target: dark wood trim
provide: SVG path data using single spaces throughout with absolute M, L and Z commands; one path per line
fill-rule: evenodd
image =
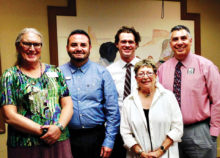
M 1 50 L 0 52 L 0 77 L 2 74 L 2 69 L 1 56 Z
M 5 132 L 5 123 L 3 115 L 1 111 L 0 112 L 0 134 L 4 134 Z
M 57 15 L 64 16 L 76 16 L 76 0 L 68 0 L 68 6 L 66 7 L 59 7 L 49 6 L 47 7 L 48 15 L 48 22 L 49 38 L 49 42 L 50 60 L 50 64 L 58 66 L 58 51 L 57 34 L 57 21 L 56 17 Z
M 48 15 L 48 20 L 49 38 L 49 42 L 50 60 L 50 64 L 52 64 L 58 66 L 58 52 L 57 33 L 57 22 L 56 17 L 57 15 L 64 16 L 76 16 L 76 0 L 68 0 L 68 6 L 66 7 L 59 7 L 49 6 L 47 7 Z M 181 20 L 194 20 L 194 24 L 195 42 L 195 53 L 201 55 L 201 43 L 200 24 L 200 14 L 198 13 L 187 13 L 187 0 L 165 0 L 168 1 L 180 1 L 181 9 Z
M 201 55 L 201 38 L 200 23 L 200 14 L 198 13 L 187 13 L 187 0 L 180 0 L 181 2 L 181 20 L 194 20 L 194 31 L 195 35 L 194 36 L 195 40 L 194 38 L 195 44 L 195 53 L 199 55 Z

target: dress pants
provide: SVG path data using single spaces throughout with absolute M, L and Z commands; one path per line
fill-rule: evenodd
M 69 129 L 70 133 L 70 140 L 72 153 L 74 158 L 99 158 L 103 141 L 104 141 L 105 135 L 105 129 L 104 125 L 102 126 L 98 126 L 94 128 L 90 129 L 81 129 L 77 130 Z
M 210 136 L 209 127 L 209 121 L 204 121 L 190 125 L 188 125 L 184 126 L 184 134 L 182 138 L 182 142 L 179 143 L 179 146 L 180 158 L 216 158 L 217 154 L 217 143 L 215 137 L 214 139 Z
M 124 143 L 122 138 L 119 132 L 116 136 L 115 142 L 112 153 L 110 157 L 111 158 L 126 158 L 126 150 L 123 146 Z

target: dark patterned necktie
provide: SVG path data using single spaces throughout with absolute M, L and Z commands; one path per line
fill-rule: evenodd
M 123 100 L 130 94 L 131 90 L 131 68 L 132 64 L 129 63 L 125 65 L 126 71 L 125 79 L 124 88 L 124 93 Z
M 178 62 L 175 68 L 174 77 L 173 92 L 174 93 L 179 104 L 180 107 L 181 105 L 181 69 L 182 63 L 180 62 Z

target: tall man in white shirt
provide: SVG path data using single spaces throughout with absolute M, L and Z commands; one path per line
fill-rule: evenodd
M 117 32 L 115 36 L 115 44 L 116 46 L 119 50 L 120 55 L 120 59 L 114 63 L 107 67 L 114 81 L 119 95 L 118 100 L 118 101 L 120 109 L 120 112 L 122 107 L 124 98 L 134 89 L 137 88 L 136 79 L 135 81 L 134 65 L 141 59 L 138 59 L 135 55 L 135 51 L 139 45 L 139 43 L 141 40 L 139 33 L 132 27 L 130 27 L 122 26 Z M 116 157 L 125 158 L 126 156 L 126 150 L 123 146 L 123 142 L 121 137 L 119 133 L 116 138 L 115 145 L 113 149 L 112 156 L 110 157 L 114 158 Z M 130 78 L 130 85 L 129 92 L 125 92 L 125 84 L 127 68 L 126 68 L 129 63 L 131 64 L 130 69 L 130 76 L 127 78 Z M 124 94 L 127 93 L 126 95 Z

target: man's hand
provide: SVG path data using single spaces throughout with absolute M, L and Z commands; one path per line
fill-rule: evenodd
M 105 158 L 109 158 L 111 154 L 112 150 L 111 148 L 106 147 L 102 146 L 101 150 L 100 157 Z

